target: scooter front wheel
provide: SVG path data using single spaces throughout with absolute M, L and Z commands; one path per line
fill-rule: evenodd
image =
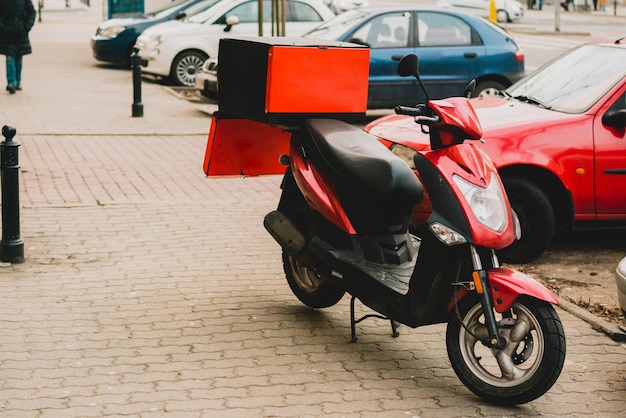
M 453 368 L 461 381 L 474 393 L 489 402 L 500 405 L 516 405 L 531 401 L 541 396 L 549 390 L 560 375 L 565 359 L 566 343 L 562 325 L 555 310 L 549 303 L 528 297 L 517 299 L 509 311 L 497 318 L 500 335 L 506 339 L 506 345 L 501 349 L 492 349 L 481 343 L 488 339 L 488 331 L 485 325 L 482 304 L 476 299 L 462 301 L 459 306 L 460 317 L 463 322 L 455 315 L 448 324 L 446 338 L 448 355 Z
M 326 277 L 317 273 L 312 265 L 313 261 L 309 261 L 306 265 L 296 256 L 289 256 L 283 252 L 283 263 L 287 281 L 294 295 L 304 304 L 312 308 L 324 308 L 332 306 L 339 302 L 345 294 L 345 290 L 332 282 Z

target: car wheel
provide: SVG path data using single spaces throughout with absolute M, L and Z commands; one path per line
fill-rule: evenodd
M 497 81 L 489 80 L 487 81 L 479 82 L 476 87 L 474 91 L 474 97 L 489 96 L 498 96 L 500 91 L 506 88 L 503 84 Z
M 498 10 L 497 13 L 497 22 L 504 23 L 510 22 L 509 16 L 507 12 L 504 10 Z
M 191 87 L 195 86 L 195 80 L 196 74 L 200 72 L 205 61 L 208 58 L 206 54 L 196 51 L 186 51 L 181 53 L 174 59 L 170 75 L 173 83 L 180 86 L 186 86 Z
M 503 250 L 499 254 L 502 261 L 515 264 L 528 263 L 537 257 L 550 245 L 555 234 L 555 215 L 551 202 L 543 191 L 533 183 L 527 180 L 515 178 L 510 178 L 503 181 L 511 206 L 519 218 L 521 229 L 521 238 Z

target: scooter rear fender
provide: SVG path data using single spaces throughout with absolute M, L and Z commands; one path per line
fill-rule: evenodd
M 488 277 L 495 310 L 500 313 L 507 311 L 516 300 L 521 296 L 528 296 L 557 305 L 559 304 L 558 300 L 554 294 L 542 284 L 530 276 L 521 272 L 515 270 L 504 268 L 493 268 L 488 271 Z M 457 301 L 466 296 L 471 291 L 463 289 L 456 294 Z M 454 300 L 448 306 L 449 311 L 454 309 Z
M 300 190 L 310 207 L 318 212 L 348 234 L 357 234 L 342 206 L 338 200 L 332 184 L 325 179 L 303 154 L 298 142 L 292 139 L 290 147 L 290 159 L 291 169 L 295 180 Z

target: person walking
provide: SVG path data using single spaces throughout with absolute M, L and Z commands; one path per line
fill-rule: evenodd
M 22 90 L 21 81 L 23 55 L 30 54 L 32 50 L 29 38 L 29 33 L 34 24 L 36 16 L 36 12 L 33 5 L 32 0 L 0 0 L 0 54 L 6 55 L 6 72 L 7 84 L 6 89 L 10 94 L 14 94 L 18 90 Z

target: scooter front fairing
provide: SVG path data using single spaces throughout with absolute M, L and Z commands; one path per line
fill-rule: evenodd
M 429 195 L 434 211 L 427 222 L 432 223 L 435 219 L 464 236 L 468 243 L 487 248 L 499 249 L 510 245 L 515 239 L 516 234 L 515 223 L 504 188 L 494 166 L 488 156 L 473 144 L 463 143 L 453 146 L 417 154 L 414 159 L 415 165 Z

